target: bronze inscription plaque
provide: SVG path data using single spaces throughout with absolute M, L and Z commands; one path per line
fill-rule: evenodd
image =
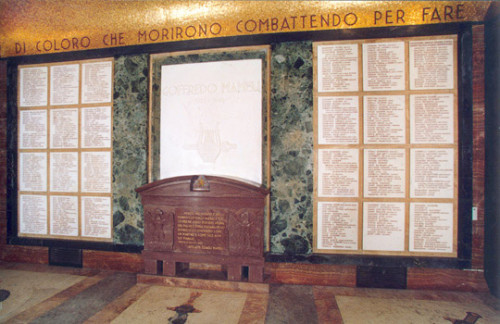
M 226 254 L 228 249 L 226 227 L 227 229 L 227 215 L 223 211 L 211 210 L 176 209 L 176 214 L 174 244 L 174 250 L 180 252 L 203 253 L 210 252 L 214 254 Z

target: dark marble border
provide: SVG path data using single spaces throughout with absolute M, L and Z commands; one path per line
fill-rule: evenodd
M 351 265 L 362 266 L 395 267 L 401 267 L 444 268 L 450 268 L 463 269 L 470 267 L 470 260 L 465 259 L 434 257 L 391 256 L 348 255 L 344 254 L 314 254 L 304 255 L 278 254 L 268 253 L 265 257 L 265 262 L 282 263 L 319 264 Z
M 18 117 L 17 98 L 17 86 L 18 82 L 17 65 L 10 62 L 8 62 L 7 69 L 7 185 L 6 183 L 7 189 L 6 209 L 7 215 L 7 236 L 12 237 L 17 236 L 18 219 L 17 214 L 18 205 L 17 186 L 17 136 L 18 128 L 17 121 Z
M 138 245 L 117 243 L 101 242 L 86 241 L 70 240 L 48 239 L 29 238 L 13 236 L 8 239 L 8 244 L 17 245 L 51 247 L 60 247 L 78 249 L 83 249 L 105 251 L 121 252 L 136 253 L 140 253 L 143 249 L 143 245 Z
M 486 23 L 485 30 L 485 65 L 486 69 L 485 74 L 485 85 L 486 95 L 485 106 L 486 110 L 485 127 L 485 141 L 486 145 L 485 160 L 485 172 L 486 176 L 485 181 L 485 225 L 484 232 L 485 236 L 484 247 L 484 263 L 485 277 L 492 293 L 498 298 L 500 298 L 500 205 L 500 175 L 499 169 L 500 153 L 500 93 L 499 89 L 500 79 L 500 60 L 499 56 L 500 48 L 500 16 L 497 16 Z

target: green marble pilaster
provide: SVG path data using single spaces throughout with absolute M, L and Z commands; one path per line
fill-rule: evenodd
M 271 193 L 270 251 L 274 253 L 297 254 L 310 254 L 312 247 L 312 231 L 313 209 L 312 205 L 313 187 L 313 69 L 312 42 L 290 42 L 277 44 L 272 48 L 271 71 Z
M 115 244 L 143 245 L 143 212 L 140 198 L 134 189 L 147 183 L 148 112 L 148 54 L 132 56 L 120 56 L 115 58 L 114 93 L 113 120 L 113 221 L 114 235 L 113 240 Z

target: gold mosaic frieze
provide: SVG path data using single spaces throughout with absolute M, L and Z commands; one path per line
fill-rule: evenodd
M 114 47 L 222 37 L 309 31 L 432 24 L 477 21 L 483 21 L 491 1 L 183 1 L 85 0 L 54 0 L 50 1 L 30 0 L 17 1 L 0 0 L 0 57 L 44 54 Z

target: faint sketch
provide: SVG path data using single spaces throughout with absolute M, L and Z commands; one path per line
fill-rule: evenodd
M 208 163 L 215 164 L 218 158 L 221 154 L 237 148 L 236 144 L 226 141 L 221 140 L 219 125 L 218 124 L 214 127 L 209 125 L 205 125 L 201 122 L 197 130 L 198 134 L 197 138 L 197 142 L 192 144 L 187 144 L 183 147 L 188 150 L 196 150 L 204 163 Z

